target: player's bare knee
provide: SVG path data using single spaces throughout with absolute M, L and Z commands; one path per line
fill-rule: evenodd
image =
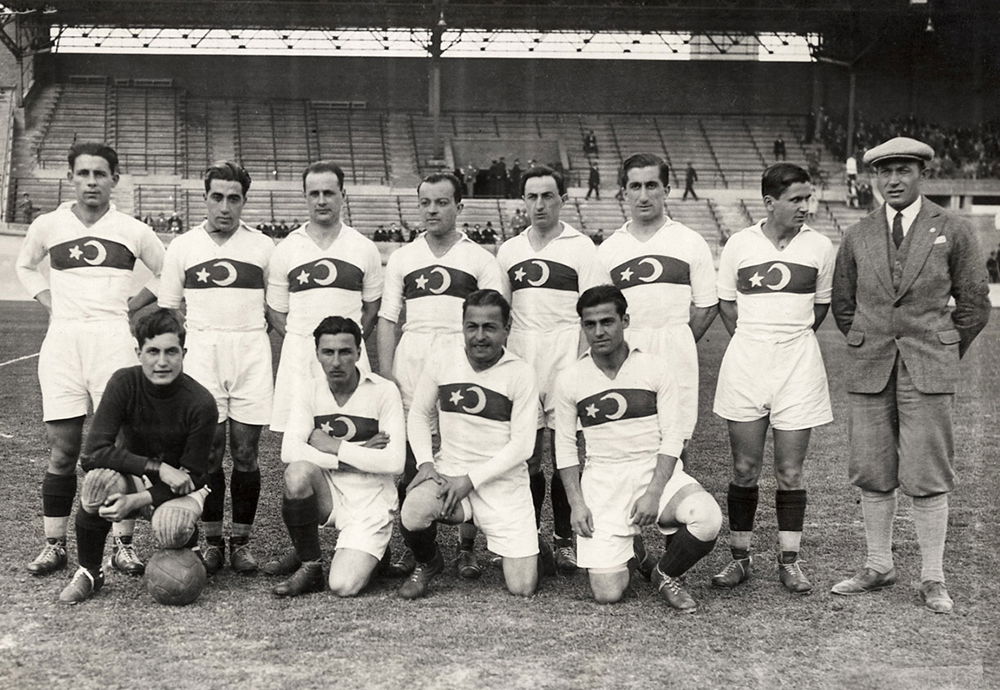
M 678 521 L 686 525 L 689 533 L 696 538 L 702 541 L 710 541 L 716 537 L 721 529 L 723 520 L 721 508 L 712 496 L 703 490 L 686 497 L 678 507 Z
M 796 490 L 804 488 L 804 475 L 801 465 L 797 466 L 775 467 L 775 476 L 778 489 L 783 491 Z
M 744 456 L 734 458 L 733 466 L 733 478 L 732 483 L 738 486 L 745 487 L 752 487 L 757 485 L 761 468 L 761 463 L 755 458 Z
M 591 572 L 589 577 L 591 591 L 596 602 L 600 604 L 613 604 L 621 601 L 624 597 L 628 584 L 627 570 L 625 568 L 615 569 L 599 569 L 607 572 Z
M 340 573 L 336 573 L 331 570 L 328 580 L 328 585 L 331 593 L 338 597 L 345 598 L 353 597 L 358 595 L 364 587 L 367 582 L 368 578 L 355 575 L 347 575 Z
M 507 582 L 506 584 L 509 593 L 516 596 L 525 597 L 529 597 L 533 595 L 537 588 L 537 576 L 530 581 L 516 582 Z
M 515 596 L 528 597 L 533 595 L 537 589 L 538 579 L 537 559 L 530 557 L 527 559 L 505 559 L 504 572 L 505 584 L 508 591 Z
M 290 463 L 286 466 L 284 474 L 285 491 L 285 495 L 290 498 L 306 498 L 312 491 L 312 477 L 314 465 L 307 462 L 301 461 Z
M 418 531 L 429 528 L 440 512 L 441 502 L 437 495 L 437 484 L 429 480 L 413 488 L 407 495 L 400 512 L 400 520 L 404 528 L 411 531 Z

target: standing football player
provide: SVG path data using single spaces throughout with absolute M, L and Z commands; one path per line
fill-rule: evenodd
M 680 456 L 685 438 L 677 423 L 680 397 L 673 376 L 662 357 L 648 354 L 626 342 L 624 332 L 629 326 L 628 304 L 621 290 L 610 284 L 585 290 L 575 305 L 590 349 L 558 376 L 555 397 L 557 463 L 572 507 L 571 524 L 577 536 L 579 566 L 588 569 L 592 593 L 599 603 L 615 603 L 624 596 L 630 580 L 630 565 L 647 559 L 639 535 L 642 528 L 655 524 L 667 538 L 667 547 L 654 569 L 660 595 L 677 611 L 694 612 L 698 604 L 683 586 L 682 575 L 713 549 L 721 523 L 721 511 L 715 500 L 685 470 Z M 581 475 L 576 449 L 577 425 L 582 427 L 586 448 L 586 466 Z
M 677 379 L 681 430 L 686 441 L 691 438 L 697 421 L 698 407 L 698 362 L 696 344 L 708 329 L 717 314 L 716 280 L 712 255 L 707 243 L 699 233 L 669 218 L 665 210 L 665 200 L 669 192 L 669 167 L 659 156 L 641 153 L 629 157 L 623 162 L 620 184 L 632 218 L 603 242 L 597 251 L 609 273 L 613 284 L 625 293 L 630 306 L 630 344 L 665 360 Z
M 417 474 L 409 485 L 400 515 L 403 535 L 418 564 L 398 592 L 403 599 L 424 597 L 431 579 L 443 570 L 443 558 L 436 542 L 436 523 L 459 524 L 472 522 L 486 535 L 488 548 L 500 556 L 507 589 L 514 595 L 530 596 L 537 588 L 539 545 L 526 462 L 531 454 L 538 411 L 538 394 L 531 366 L 504 348 L 510 326 L 510 306 L 504 297 L 495 290 L 481 290 L 471 293 L 462 304 L 464 348 L 442 348 L 427 364 L 414 393 L 407 422 L 408 437 L 417 461 Z M 440 429 L 441 449 L 436 458 L 431 445 L 435 418 Z
M 103 587 L 104 577 L 102 562 L 104 546 L 111 524 L 142 512 L 150 516 L 155 537 L 162 548 L 197 547 L 197 522 L 205 502 L 208 458 L 216 423 L 217 409 L 211 393 L 183 372 L 185 333 L 178 317 L 171 310 L 159 309 L 142 316 L 135 327 L 139 365 L 120 369 L 111 377 L 91 425 L 80 463 L 86 472 L 75 522 L 79 568 L 59 597 L 60 603 L 75 604 L 86 600 Z
M 433 173 L 422 180 L 417 189 L 419 211 L 425 232 L 413 242 L 399 247 L 390 257 L 385 268 L 385 282 L 377 329 L 380 373 L 398 384 L 405 410 L 409 410 L 415 389 L 428 357 L 434 353 L 462 344 L 462 303 L 466 296 L 479 289 L 503 290 L 499 267 L 494 256 L 455 228 L 457 219 L 463 207 L 461 182 L 451 173 Z M 458 571 L 468 578 L 477 578 L 481 572 L 474 554 L 475 528 L 462 527 Z M 399 486 L 400 503 L 415 470 L 413 455 L 408 445 L 406 470 Z M 390 574 L 406 574 L 413 569 L 412 555 L 405 554 L 390 569 Z M 397 339 L 397 325 L 405 304 L 405 319 L 401 337 Z
M 39 354 L 38 373 L 43 402 L 43 418 L 51 454 L 42 483 L 43 524 L 47 544 L 27 568 L 32 575 L 43 575 L 66 567 L 66 533 L 77 486 L 76 467 L 82 440 L 83 422 L 88 411 L 97 408 L 109 377 L 117 369 L 137 363 L 134 344 L 127 315 L 154 301 L 155 285 L 164 261 L 164 246 L 146 224 L 116 210 L 111 203 L 111 194 L 119 179 L 117 152 L 102 143 L 76 143 L 69 152 L 67 177 L 74 187 L 75 199 L 36 219 L 30 226 L 16 262 L 16 272 L 25 289 L 44 306 L 51 320 Z M 133 521 L 129 520 L 116 524 L 113 567 L 134 576 L 143 574 L 143 566 L 132 546 Z M 129 299 L 135 261 L 139 260 L 153 273 L 153 280 L 136 295 Z M 51 268 L 48 280 L 38 271 L 38 265 L 47 255 Z
M 172 241 L 166 254 L 158 305 L 176 310 L 185 302 L 189 350 L 186 366 L 189 374 L 210 391 L 217 401 L 219 422 L 213 443 L 208 484 L 211 491 L 204 506 L 203 523 L 207 543 L 203 556 L 208 574 L 216 573 L 224 564 L 223 518 L 226 478 L 222 465 L 228 432 L 233 468 L 230 486 L 233 512 L 230 545 L 230 565 L 237 573 L 254 573 L 258 567 L 249 545 L 261 487 L 258 463 L 258 446 L 262 426 L 270 421 L 273 382 L 270 345 L 265 318 L 265 288 L 274 241 L 243 224 L 240 219 L 252 179 L 239 164 L 222 161 L 205 170 L 204 178 L 207 219 Z
M 355 596 L 368 582 L 388 546 L 398 502 L 393 479 L 403 470 L 405 453 L 405 424 L 400 396 L 394 384 L 360 367 L 362 331 L 353 320 L 340 316 L 328 316 L 314 330 L 315 355 L 325 376 L 300 383 L 304 388 L 294 397 L 282 445 L 281 458 L 285 465 L 282 514 L 294 547 L 294 574 L 272 590 L 276 596 L 294 596 L 323 589 L 324 585 L 318 527 L 327 524 L 340 531 L 328 578 L 329 588 L 339 596 Z
M 382 291 L 383 273 L 380 254 L 374 242 L 341 221 L 341 213 L 344 203 L 343 170 L 331 161 L 319 161 L 309 165 L 303 173 L 304 194 L 309 211 L 309 222 L 291 233 L 275 247 L 268 276 L 267 300 L 270 320 L 279 334 L 284 338 L 275 384 L 270 429 L 282 432 L 296 384 L 323 375 L 316 357 L 312 333 L 318 323 L 328 315 L 341 315 L 360 324 L 365 340 L 374 330 Z M 371 369 L 363 343 L 358 363 L 366 372 Z
M 545 166 L 537 166 L 522 174 L 520 191 L 531 222 L 526 231 L 508 240 L 500 247 L 497 256 L 512 307 L 512 326 L 508 343 L 510 350 L 533 366 L 539 387 L 541 407 L 533 452 L 528 464 L 536 521 L 539 526 L 545 494 L 545 477 L 542 467 L 543 448 L 548 444 L 555 467 L 550 431 L 554 426 L 553 386 L 559 372 L 574 360 L 582 350 L 583 339 L 575 309 L 576 299 L 589 287 L 608 282 L 608 274 L 599 261 L 593 242 L 560 219 L 560 211 L 567 198 L 564 180 L 559 173 Z M 572 573 L 577 569 L 569 506 L 560 476 L 557 471 L 552 478 L 550 492 L 553 516 L 555 565 L 561 572 Z
M 718 283 L 720 317 L 732 338 L 721 364 L 713 412 L 727 420 L 733 460 L 733 476 L 727 494 L 732 561 L 712 579 L 713 586 L 733 588 L 750 577 L 752 528 L 758 503 L 758 488 L 768 427 L 773 427 L 776 492 L 775 500 L 779 550 L 777 560 L 780 583 L 791 593 L 810 594 L 812 585 L 800 567 L 799 554 L 806 504 L 803 465 L 812 429 L 833 420 L 824 364 L 815 332 L 827 314 L 831 299 L 834 256 L 831 240 L 805 225 L 812 184 L 807 170 L 789 163 L 777 163 L 764 170 L 761 185 L 767 217 L 731 237 L 721 255 Z

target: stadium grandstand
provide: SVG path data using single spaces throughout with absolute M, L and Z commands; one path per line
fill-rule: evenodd
M 238 159 L 256 180 L 244 218 L 256 226 L 294 225 L 305 213 L 298 188 L 301 171 L 310 160 L 334 159 L 346 170 L 349 220 L 363 232 L 416 225 L 412 188 L 421 176 L 438 169 L 476 170 L 464 220 L 498 229 L 498 240 L 509 235 L 518 195 L 508 182 L 497 181 L 496 162 L 523 169 L 533 161 L 561 168 L 570 183 L 568 218 L 586 233 L 610 233 L 626 219 L 616 195 L 618 165 L 633 151 L 651 151 L 664 157 L 673 169 L 669 214 L 696 229 L 715 245 L 759 216 L 759 172 L 778 155 L 812 170 L 820 202 L 812 223 L 834 239 L 876 201 L 845 176 L 846 139 L 853 138 L 855 158 L 881 137 L 897 133 L 929 134 L 941 151 L 930 190 L 936 201 L 970 215 L 987 232 L 1000 205 L 1000 107 L 996 90 L 996 40 L 975 17 L 992 13 L 988 2 L 770 2 L 680 4 L 616 3 L 629 11 L 586 0 L 551 3 L 381 3 L 385 15 L 374 22 L 366 5 L 352 2 L 216 2 L 212 13 L 197 13 L 187 1 L 139 7 L 120 2 L 94 0 L 82 2 L 8 3 L 3 18 L 7 83 L 0 111 L 7 132 L 2 145 L 5 220 L 17 224 L 58 205 L 66 197 L 65 152 L 74 141 L 105 140 L 119 151 L 124 176 L 114 195 L 117 206 L 166 230 L 162 219 L 180 218 L 173 228 L 188 228 L 203 217 L 199 173 L 214 159 Z M 882 48 L 884 28 L 902 26 L 917 49 L 905 58 Z M 696 170 L 698 201 L 679 200 L 688 164 Z M 600 172 L 601 199 L 585 199 L 590 164 Z M 976 49 L 960 59 L 956 46 L 969 40 Z M 718 11 L 724 9 L 729 31 L 719 31 Z M 920 99 L 920 89 L 941 93 L 944 98 Z M 589 132 L 597 141 L 594 150 L 583 144 Z

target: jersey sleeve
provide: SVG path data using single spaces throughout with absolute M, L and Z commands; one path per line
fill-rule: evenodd
M 30 226 L 17 258 L 15 268 L 17 276 L 22 285 L 32 298 L 49 288 L 48 282 L 38 269 L 39 263 L 45 258 L 47 250 L 44 239 L 46 221 L 42 219 L 36 219 Z
M 339 465 L 339 460 L 337 455 L 322 451 L 312 446 L 308 442 L 309 438 L 315 427 L 313 413 L 314 388 L 311 384 L 306 394 L 301 394 L 293 397 L 291 403 L 281 448 L 281 459 L 283 463 L 288 464 L 298 461 L 309 462 L 323 469 L 336 470 Z
M 86 471 L 99 468 L 108 468 L 119 472 L 140 476 L 144 475 L 147 458 L 133 453 L 116 443 L 120 431 L 126 423 L 131 402 L 128 369 L 122 369 L 113 374 L 107 385 L 92 422 L 80 460 L 82 468 Z
M 184 259 L 183 242 L 177 238 L 168 247 L 165 254 L 158 293 L 158 305 L 164 308 L 179 309 L 183 300 L 184 280 Z
M 437 393 L 438 388 L 437 361 L 430 366 L 426 366 L 419 379 L 414 393 L 406 423 L 407 435 L 417 466 L 429 462 L 433 463 L 432 434 L 432 427 L 436 415 Z
M 393 383 L 386 381 L 374 387 L 378 398 L 378 416 L 379 430 L 390 436 L 387 444 L 383 449 L 367 448 L 357 443 L 342 442 L 338 455 L 340 460 L 362 471 L 367 472 L 393 475 L 402 473 L 404 469 L 406 437 L 404 416 L 400 393 Z
M 401 261 L 398 257 L 398 252 L 394 252 L 390 257 L 385 268 L 383 294 L 378 316 L 394 323 L 398 322 L 403 302 L 403 278 Z
M 714 264 L 711 250 L 707 243 L 700 236 L 696 238 L 694 254 L 692 258 L 691 273 L 690 277 L 692 293 L 692 302 L 695 307 L 703 308 L 713 306 L 718 303 L 719 295 L 717 291 Z
M 651 370 L 657 397 L 657 415 L 660 432 L 660 443 L 657 453 L 679 458 L 684 446 L 684 434 L 680 424 L 681 412 L 680 408 L 681 400 L 674 376 L 670 370 L 658 363 Z
M 159 294 L 161 274 L 163 268 L 165 256 L 165 249 L 163 243 L 151 228 L 144 224 L 140 224 L 140 235 L 138 247 L 139 255 L 138 257 L 153 275 L 144 287 L 154 294 Z
M 277 312 L 287 314 L 289 310 L 289 302 L 288 263 L 287 252 L 280 249 L 281 245 L 277 246 L 271 257 L 267 279 L 266 302 L 269 307 Z
M 725 245 L 720 258 L 717 281 L 717 291 L 718 299 L 730 301 L 736 301 L 737 295 L 737 267 L 735 258 L 736 246 L 739 242 L 734 235 Z
M 382 297 L 385 278 L 384 272 L 381 261 L 381 255 L 377 247 L 373 242 L 367 241 L 367 261 L 364 270 L 361 298 L 363 302 L 374 302 Z
M 555 423 L 554 438 L 556 465 L 557 469 L 565 469 L 579 464 L 576 445 L 577 413 L 574 382 L 576 374 L 574 365 L 570 365 L 561 372 L 556 381 L 554 392 L 554 417 Z
M 530 366 L 521 361 L 516 361 L 517 366 L 507 365 L 511 370 L 517 370 L 517 374 L 511 377 L 512 408 L 509 440 L 491 459 L 469 471 L 468 476 L 474 487 L 477 488 L 525 462 L 531 455 L 534 447 L 539 401 L 538 391 L 533 370 Z
M 829 304 L 832 298 L 833 284 L 833 276 L 836 254 L 832 243 L 828 239 L 824 244 L 824 251 L 817 278 L 816 290 L 814 302 L 817 304 Z

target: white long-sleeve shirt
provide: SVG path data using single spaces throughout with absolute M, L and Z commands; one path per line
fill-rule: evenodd
M 53 211 L 39 216 L 30 226 L 16 261 L 16 275 L 32 298 L 45 290 L 51 290 L 53 321 L 64 320 L 88 321 L 127 318 L 134 262 L 139 259 L 154 275 L 146 287 L 155 294 L 164 261 L 164 245 L 147 225 L 111 207 L 101 218 L 88 227 L 71 211 L 76 202 L 66 202 Z M 51 269 L 48 280 L 38 271 L 38 264 L 48 255 Z
M 526 461 L 533 451 L 539 402 L 534 372 L 531 366 L 507 350 L 496 364 L 482 372 L 473 369 L 463 349 L 455 348 L 438 353 L 425 369 L 417 385 L 407 421 L 408 436 L 418 465 L 432 461 L 438 473 L 454 476 L 468 475 L 476 488 L 498 477 L 522 471 L 527 476 Z M 441 448 L 436 462 L 432 450 L 432 421 L 436 416 L 440 428 Z

